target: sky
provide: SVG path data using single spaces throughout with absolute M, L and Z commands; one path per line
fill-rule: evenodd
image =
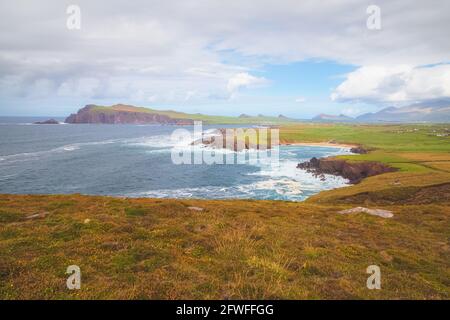
M 450 44 L 448 33 L 450 29 L 450 0 L 415 1 L 407 0 L 386 1 L 344 0 L 317 1 L 313 0 L 239 0 L 130 1 L 40 0 L 0 0 L 0 116 L 65 116 L 88 104 L 109 105 L 123 103 L 159 109 L 170 109 L 187 112 L 221 115 L 257 114 L 286 116 L 307 119 L 321 113 L 355 116 L 387 107 L 450 99 Z M 379 10 L 379 16 L 372 11 L 374 4 Z M 79 16 L 71 5 L 79 9 Z

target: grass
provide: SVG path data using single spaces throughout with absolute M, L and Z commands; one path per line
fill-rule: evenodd
M 369 148 L 381 149 L 387 152 L 450 152 L 450 137 L 440 137 L 436 135 L 439 132 L 444 132 L 450 125 L 428 125 L 424 124 L 410 125 L 375 125 L 353 124 L 304 124 L 300 125 L 292 125 L 283 127 L 280 135 L 280 139 L 285 142 L 305 141 L 314 142 L 320 142 L 333 140 L 339 143 L 356 143 L 361 144 Z
M 4 299 L 204 299 L 328 299 L 391 299 L 396 298 L 449 299 L 450 271 L 448 257 L 448 248 L 450 206 L 446 203 L 428 205 L 382 206 L 395 212 L 395 218 L 388 220 L 362 214 L 340 215 L 335 212 L 347 205 L 328 206 L 305 203 L 266 201 L 221 201 L 187 200 L 125 199 L 75 195 L 51 196 L 0 195 L 1 206 L 11 212 L 21 212 L 21 219 L 3 220 L 0 224 L 0 297 Z M 65 288 L 66 268 L 72 264 L 80 265 L 82 273 L 82 290 L 72 291 Z M 382 290 L 368 290 L 365 283 L 368 276 L 364 270 L 371 264 L 379 265 L 382 271 Z M 73 204 L 63 209 L 52 209 L 44 219 L 24 220 L 25 215 L 48 210 L 48 202 L 69 201 Z M 188 210 L 189 205 L 205 208 L 202 212 Z
M 225 201 L 191 200 L 132 199 L 75 195 L 0 195 L 0 299 L 450 299 L 450 249 L 448 241 L 450 237 L 450 145 L 448 137 L 439 137 L 434 133 L 446 130 L 444 125 L 384 125 L 380 126 L 356 125 L 299 124 L 281 127 L 280 137 L 283 142 L 318 142 L 331 141 L 363 145 L 371 150 L 369 154 L 343 157 L 353 161 L 379 161 L 398 167 L 399 171 L 371 177 L 356 185 L 323 192 L 301 203 L 276 201 L 234 200 Z M 390 210 L 395 214 L 391 220 L 365 214 L 341 215 L 336 212 L 357 206 L 365 206 Z M 82 274 L 82 290 L 71 291 L 66 288 L 66 267 L 73 264 L 80 266 Z M 366 268 L 374 264 L 381 267 L 381 290 L 368 290 Z M 24 218 L 37 213 L 47 213 L 44 218 L 32 219 Z M 190 211 L 189 206 L 202 207 L 203 211 Z
M 96 106 L 90 111 L 95 112 L 110 113 L 118 111 L 135 112 L 139 112 L 163 115 L 169 116 L 174 119 L 188 119 L 196 121 L 201 121 L 207 124 L 277 124 L 285 124 L 294 122 L 295 121 L 284 118 L 266 116 L 255 116 L 243 118 L 235 117 L 198 114 L 191 114 L 169 110 L 159 110 L 147 108 L 124 105 L 115 105 L 110 107 L 104 106 Z

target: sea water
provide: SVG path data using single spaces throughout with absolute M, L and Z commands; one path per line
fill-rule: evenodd
M 297 164 L 315 157 L 323 157 L 348 153 L 348 149 L 336 147 L 298 146 L 280 146 L 278 166 L 265 166 L 252 163 L 179 165 L 172 163 L 171 152 L 175 145 L 171 138 L 172 132 L 180 126 L 152 125 L 117 125 L 85 124 L 33 125 L 32 122 L 43 119 L 23 118 L 0 118 L 0 193 L 23 194 L 69 194 L 73 193 L 135 197 L 234 199 L 264 199 L 300 201 L 321 191 L 345 186 L 348 182 L 343 178 L 327 175 L 324 181 L 303 170 L 297 169 Z M 204 126 L 203 130 L 209 130 L 231 126 Z M 192 126 L 182 127 L 192 131 Z M 190 142 L 186 141 L 186 148 L 190 147 Z

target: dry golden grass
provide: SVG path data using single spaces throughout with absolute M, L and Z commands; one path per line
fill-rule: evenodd
M 5 299 L 179 299 L 267 299 L 271 298 L 302 299 L 388 299 L 395 298 L 446 299 L 450 297 L 449 282 L 450 276 L 449 255 L 450 207 L 446 204 L 387 206 L 396 215 L 390 220 L 363 214 L 341 215 L 337 211 L 350 205 L 325 206 L 313 204 L 270 201 L 231 201 L 124 199 L 75 195 L 59 196 L 36 196 L 0 195 L 0 298 Z M 80 265 L 82 273 L 82 290 L 70 291 L 65 287 L 67 266 L 72 264 Z M 367 290 L 365 269 L 372 264 L 380 265 L 382 273 L 382 290 Z M 27 220 L 23 217 L 39 212 L 48 212 L 46 218 Z M 202 212 L 189 210 L 189 205 L 205 208 Z

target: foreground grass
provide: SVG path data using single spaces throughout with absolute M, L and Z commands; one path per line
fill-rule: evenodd
M 396 298 L 446 299 L 450 297 L 450 267 L 449 263 L 450 209 L 449 203 L 422 205 L 384 206 L 394 212 L 394 218 L 388 219 L 361 214 L 341 215 L 336 212 L 349 205 L 328 206 L 311 204 L 269 201 L 228 201 L 125 199 L 75 195 L 43 196 L 0 195 L 0 299 L 85 299 L 176 299 L 180 298 L 255 299 L 283 298 L 292 299 L 351 299 L 355 298 L 386 299 Z M 80 266 L 82 273 L 82 290 L 71 291 L 66 288 L 66 267 L 73 264 Z M 380 266 L 382 274 L 382 290 L 368 290 L 366 286 L 366 267 L 373 264 Z M 43 219 L 27 219 L 23 218 L 34 213 L 48 213 Z M 195 212 L 187 208 L 194 205 L 205 209 Z

